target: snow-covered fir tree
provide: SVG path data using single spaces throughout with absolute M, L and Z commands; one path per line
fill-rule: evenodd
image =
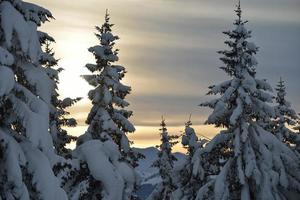
M 286 89 L 284 81 L 280 78 L 280 80 L 277 85 L 276 89 L 277 93 L 276 99 L 275 114 L 275 118 L 272 122 L 272 125 L 274 133 L 278 138 L 280 140 L 284 142 L 289 146 L 294 149 L 299 149 L 300 145 L 300 134 L 298 134 L 294 132 L 289 128 L 287 126 L 291 127 L 296 125 L 299 119 L 295 111 L 291 108 L 291 104 L 286 100 Z
M 299 133 L 300 133 L 300 119 L 298 119 L 296 124 L 295 127 L 292 128 L 295 130 Z M 300 113 L 298 113 L 298 116 L 300 116 Z
M 199 142 L 199 140 L 196 134 L 194 129 L 191 127 L 192 125 L 191 119 L 190 118 L 185 124 L 185 130 L 182 137 L 182 141 L 181 142 L 185 149 L 186 147 L 187 151 L 187 156 L 188 154 L 189 158 L 192 158 L 195 152 L 199 147 L 201 143 L 197 143 Z M 191 118 L 191 116 L 189 117 Z
M 59 178 L 61 187 L 63 187 L 68 195 L 70 192 L 69 188 L 65 186 L 73 182 L 73 176 L 79 163 L 73 162 L 71 149 L 68 149 L 66 145 L 77 139 L 77 137 L 69 135 L 63 127 L 74 127 L 78 124 L 74 118 L 68 118 L 69 113 L 66 109 L 68 108 L 81 99 L 82 98 L 75 98 L 73 99 L 68 97 L 61 100 L 59 97 L 58 85 L 59 83 L 59 74 L 63 69 L 58 66 L 58 59 L 55 58 L 55 54 L 53 50 L 50 46 L 51 42 L 55 42 L 54 38 L 53 38 L 46 33 L 39 31 L 39 39 L 44 48 L 44 50 L 39 60 L 41 64 L 45 69 L 47 74 L 54 84 L 53 90 L 51 94 L 51 100 L 49 122 L 49 129 L 54 145 L 55 150 L 57 154 L 65 158 L 58 161 L 53 167 L 54 174 Z
M 82 76 L 94 89 L 90 90 L 88 94 L 93 106 L 86 121 L 88 128 L 85 134 L 79 137 L 77 141 L 77 146 L 73 153 L 73 164 L 78 159 L 78 165 L 73 172 L 73 179 L 69 184 L 70 180 L 65 184 L 70 190 L 69 195 L 70 199 L 96 199 L 123 200 L 136 199 L 135 190 L 138 183 L 138 175 L 134 168 L 137 164 L 138 154 L 131 149 L 126 133 L 135 131 L 135 129 L 128 119 L 133 113 L 124 109 L 130 104 L 124 100 L 126 95 L 130 93 L 131 88 L 121 83 L 121 81 L 126 72 L 123 66 L 112 64 L 118 60 L 118 49 L 114 50 L 115 41 L 119 39 L 118 36 L 113 35 L 111 29 L 113 25 L 109 21 L 109 16 L 106 12 L 105 19 L 105 23 L 100 27 L 96 27 L 97 31 L 96 35 L 99 40 L 100 44 L 88 49 L 96 57 L 96 64 L 87 64 L 86 67 L 94 74 Z
M 52 14 L 47 10 L 37 5 L 18 0 L 0 1 L 1 24 L 0 31 L 0 123 L 0 199 L 23 199 L 21 200 L 38 199 L 51 200 L 56 199 L 60 200 L 67 199 L 67 196 L 59 184 L 59 180 L 55 176 L 52 170 L 53 165 L 61 159 L 55 152 L 53 142 L 48 130 L 49 126 L 49 110 L 51 103 L 51 95 L 54 85 L 53 81 L 48 76 L 45 69 L 41 66 L 39 62 L 42 52 L 37 29 L 42 23 L 52 18 Z
M 197 151 L 202 148 L 207 141 L 206 139 L 198 139 L 194 129 L 191 127 L 192 123 L 190 119 L 185 125 L 185 130 L 183 134 L 181 143 L 187 150 L 186 160 L 183 166 L 179 171 L 176 184 L 177 188 L 172 195 L 172 199 L 181 200 L 191 200 L 196 198 L 197 192 L 201 186 L 204 179 L 204 168 L 203 170 L 204 159 L 201 158 L 201 156 L 194 156 Z
M 179 142 L 175 141 L 173 141 L 179 137 L 175 135 L 170 135 L 167 131 L 166 125 L 164 119 L 162 119 L 160 131 L 162 132 L 160 133 L 161 139 L 161 144 L 157 147 L 159 147 L 158 158 L 153 164 L 152 166 L 158 168 L 162 181 L 160 184 L 158 184 L 154 190 L 147 199 L 148 200 L 167 200 L 171 199 L 171 195 L 172 193 L 176 188 L 175 183 L 173 179 L 173 173 L 174 163 L 177 159 L 176 158 L 172 153 L 172 147 Z
M 241 9 L 239 4 L 236 10 L 237 18 L 234 22 L 234 29 L 223 32 L 230 38 L 225 43 L 229 48 L 228 50 L 220 51 L 222 55 L 221 60 L 225 65 L 221 68 L 226 72 L 231 79 L 220 84 L 211 86 L 208 94 L 219 94 L 220 97 L 209 102 L 201 104 L 207 106 L 213 109 L 212 113 L 208 118 L 207 123 L 216 125 L 218 127 L 223 127 L 226 129 L 215 136 L 203 149 L 203 153 L 207 153 L 207 156 L 214 158 L 209 162 L 219 163 L 220 167 L 217 174 L 209 179 L 199 190 L 196 199 L 257 199 L 261 200 L 280 199 L 299 199 L 300 191 L 300 161 L 296 154 L 289 147 L 270 132 L 261 127 L 259 122 L 264 118 L 269 119 L 275 115 L 274 108 L 267 103 L 272 102 L 272 97 L 267 91 L 272 91 L 271 87 L 266 81 L 256 78 L 256 69 L 257 62 L 254 56 L 258 50 L 257 46 L 254 43 L 247 41 L 251 36 L 251 31 L 248 31 L 245 26 L 246 22 L 241 19 Z
M 297 120 L 297 125 L 296 123 L 295 127 L 292 128 L 298 133 L 296 134 L 299 134 L 300 136 L 300 119 Z M 300 154 L 300 145 L 298 145 L 300 144 L 296 145 L 296 149 Z M 298 116 L 300 116 L 300 113 L 298 113 Z
M 88 49 L 95 56 L 96 64 L 86 64 L 87 69 L 91 71 L 94 75 L 84 75 L 83 77 L 89 84 L 96 88 L 89 92 L 89 98 L 92 102 L 93 106 L 87 119 L 86 122 L 89 126 L 88 132 L 90 133 L 93 138 L 104 140 L 108 140 L 112 139 L 119 147 L 122 157 L 134 167 L 136 166 L 139 155 L 134 152 L 130 147 L 130 142 L 126 134 L 134 132 L 135 128 L 128 119 L 132 115 L 132 111 L 124 110 L 125 107 L 129 106 L 129 103 L 124 99 L 130 92 L 132 88 L 121 83 L 121 81 L 124 78 L 126 71 L 124 66 L 113 64 L 119 60 L 118 53 L 119 49 L 114 49 L 115 42 L 120 38 L 113 34 L 111 29 L 113 25 L 109 22 L 110 18 L 108 13 L 105 14 L 105 23 L 100 27 L 96 27 L 97 32 L 96 35 L 100 43 L 101 44 Z
M 76 137 L 69 135 L 65 129 L 63 129 L 63 126 L 74 127 L 78 124 L 74 118 L 68 118 L 69 113 L 66 109 L 68 108 L 81 99 L 82 98 L 75 98 L 73 99 L 68 97 L 61 100 L 59 97 L 58 89 L 59 79 L 59 74 L 63 69 L 58 66 L 58 60 L 54 57 L 55 55 L 53 50 L 50 46 L 50 42 L 55 42 L 55 40 L 47 34 L 39 31 L 40 40 L 44 47 L 44 51 L 40 59 L 41 64 L 44 66 L 49 77 L 54 83 L 54 89 L 52 92 L 50 113 L 49 128 L 51 136 L 52 136 L 55 149 L 59 155 L 66 157 L 71 157 L 70 150 L 65 146 L 72 141 L 76 141 Z

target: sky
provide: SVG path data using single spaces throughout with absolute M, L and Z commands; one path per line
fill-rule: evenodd
M 111 16 L 111 22 L 115 24 L 113 28 L 113 33 L 119 36 L 116 46 L 120 50 L 119 55 L 120 59 L 118 63 L 126 68 L 128 72 L 123 82 L 132 87 L 132 93 L 126 97 L 134 114 L 131 120 L 138 130 L 129 136 L 135 142 L 135 146 L 141 147 L 152 146 L 159 143 L 159 123 L 163 114 L 171 134 L 181 134 L 184 129 L 184 124 L 192 112 L 192 120 L 197 133 L 212 138 L 219 130 L 211 126 L 203 125 L 211 110 L 197 106 L 212 97 L 206 96 L 208 86 L 227 80 L 226 74 L 218 68 L 223 65 L 219 60 L 219 56 L 216 52 L 225 48 L 223 31 L 231 29 L 235 15 L 233 11 L 237 2 L 232 0 L 75 0 L 29 0 L 50 10 L 56 19 L 43 25 L 41 29 L 47 32 L 55 38 L 56 42 L 53 46 L 56 53 L 56 58 L 60 58 L 59 65 L 66 70 L 61 73 L 59 89 L 62 97 L 84 97 L 83 100 L 70 109 L 71 114 L 78 120 L 79 124 L 77 128 L 68 129 L 71 134 L 78 135 L 82 134 L 87 129 L 84 123 L 90 108 L 90 103 L 86 96 L 91 87 L 79 76 L 89 73 L 84 64 L 95 62 L 93 56 L 86 50 L 90 47 L 98 44 L 94 27 L 103 25 L 105 10 L 108 9 Z M 287 97 L 297 112 L 300 112 L 300 94 L 299 89 L 300 81 L 299 77 L 300 73 L 300 0 L 242 0 L 243 18 L 249 20 L 247 27 L 253 31 L 252 39 L 260 48 L 257 58 L 259 63 L 257 67 L 257 77 L 266 79 L 274 86 L 281 76 L 286 81 L 288 93 Z M 181 150 L 179 145 L 175 150 Z

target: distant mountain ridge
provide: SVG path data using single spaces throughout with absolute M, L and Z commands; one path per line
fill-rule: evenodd
M 157 154 L 159 150 L 157 148 L 153 147 L 150 147 L 146 148 L 134 148 L 134 150 L 138 152 L 143 154 L 146 158 L 144 159 L 139 160 L 139 166 L 136 168 L 141 177 L 142 180 L 141 185 L 138 191 L 138 196 L 142 199 L 146 199 L 150 194 L 157 184 L 161 182 L 161 178 L 159 174 L 159 172 L 157 168 L 152 167 L 153 162 L 158 158 Z M 178 152 L 174 153 L 174 154 L 177 159 L 174 168 L 180 167 L 184 162 L 186 156 L 182 153 Z

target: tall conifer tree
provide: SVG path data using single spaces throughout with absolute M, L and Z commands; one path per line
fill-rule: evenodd
M 278 138 L 280 140 L 285 143 L 293 149 L 295 149 L 299 148 L 300 144 L 300 134 L 295 133 L 291 129 L 286 126 L 288 126 L 292 127 L 296 125 L 299 118 L 295 111 L 292 108 L 290 103 L 286 99 L 286 89 L 284 81 L 280 78 L 280 80 L 277 85 L 276 89 L 277 93 L 276 98 L 275 114 L 275 118 L 276 119 L 272 120 L 272 125 L 274 133 Z
M 187 150 L 186 161 L 182 168 L 177 175 L 177 189 L 172 195 L 173 200 L 191 200 L 195 198 L 199 189 L 202 185 L 204 181 L 205 174 L 204 165 L 206 163 L 202 157 L 198 156 L 198 152 L 202 149 L 207 141 L 206 139 L 198 139 L 195 131 L 192 127 L 192 123 L 190 119 L 185 125 L 185 129 L 184 133 L 182 137 L 182 144 Z
M 92 103 L 92 107 L 86 121 L 88 128 L 85 134 L 81 135 L 78 139 L 76 148 L 73 153 L 74 159 L 79 162 L 78 166 L 72 171 L 75 177 L 64 184 L 69 187 L 69 197 L 72 199 L 104 199 L 123 200 L 136 199 L 135 190 L 138 184 L 138 177 L 134 167 L 137 166 L 137 161 L 139 154 L 135 153 L 131 147 L 126 134 L 135 131 L 134 127 L 128 119 L 132 114 L 132 112 L 124 109 L 130 104 L 124 100 L 126 95 L 130 93 L 131 88 L 121 83 L 121 81 L 125 75 L 126 71 L 124 67 L 113 63 L 118 62 L 118 50 L 114 49 L 115 41 L 120 38 L 112 34 L 110 19 L 108 13 L 106 12 L 104 24 L 100 27 L 96 27 L 97 32 L 96 36 L 99 40 L 100 44 L 87 49 L 95 56 L 96 64 L 87 64 L 86 67 L 93 74 L 82 76 L 94 88 L 88 92 L 88 96 Z
M 47 10 L 35 4 L 25 2 L 18 0 L 0 1 L 1 24 L 0 37 L 0 132 L 0 199 L 20 199 L 25 200 L 29 199 L 62 200 L 67 199 L 66 194 L 60 186 L 59 181 L 55 176 L 52 170 L 53 165 L 61 159 L 55 152 L 53 142 L 48 130 L 49 128 L 49 109 L 51 102 L 51 94 L 54 84 L 48 76 L 44 68 L 40 65 L 39 61 L 42 52 L 37 29 L 42 23 L 52 18 L 52 14 Z
M 90 133 L 93 138 L 104 140 L 112 140 L 119 146 L 123 159 L 130 163 L 134 167 L 136 166 L 139 155 L 130 148 L 130 142 L 127 137 L 126 133 L 131 133 L 135 131 L 134 125 L 128 120 L 132 115 L 132 111 L 124 110 L 130 104 L 124 99 L 131 91 L 131 87 L 124 85 L 121 81 L 124 77 L 126 73 L 126 70 L 124 66 L 113 64 L 119 60 L 118 53 L 119 49 L 114 49 L 115 43 L 119 38 L 118 36 L 112 34 L 112 28 L 114 24 L 109 23 L 110 18 L 108 13 L 106 11 L 105 22 L 101 27 L 96 27 L 97 32 L 95 36 L 99 39 L 100 45 L 89 48 L 89 51 L 95 56 L 96 64 L 86 64 L 87 69 L 93 73 L 93 75 L 85 75 L 83 76 L 86 81 L 95 88 L 89 92 L 89 98 L 92 102 L 93 106 L 86 121 L 89 126 L 88 132 Z
M 281 140 L 291 145 L 295 145 L 295 143 L 300 142 L 300 135 L 296 134 L 286 127 L 287 125 L 290 126 L 294 126 L 297 124 L 297 120 L 299 119 L 295 111 L 291 108 L 291 104 L 286 99 L 286 89 L 284 81 L 280 78 L 280 80 L 277 85 L 276 90 L 277 91 L 276 102 L 277 105 L 275 107 L 276 117 L 274 121 L 273 120 L 274 131 L 275 135 Z
M 256 68 L 257 62 L 254 56 L 258 50 L 257 46 L 253 43 L 248 41 L 251 36 L 251 32 L 246 29 L 245 25 L 247 21 L 243 21 L 241 16 L 242 12 L 239 4 L 236 10 L 237 18 L 234 23 L 234 30 L 222 32 L 231 39 L 224 42 L 230 49 L 218 52 L 222 55 L 221 60 L 225 65 L 220 68 L 227 73 L 231 79 L 220 84 L 211 86 L 208 94 L 220 94 L 221 97 L 201 105 L 207 106 L 213 109 L 212 113 L 208 118 L 207 123 L 216 125 L 218 127 L 224 127 L 225 130 L 216 135 L 206 146 L 203 152 L 214 158 L 212 161 L 219 164 L 220 167 L 215 177 L 211 177 L 206 183 L 198 192 L 197 199 L 258 199 L 262 200 L 273 199 L 289 199 L 291 195 L 299 195 L 300 189 L 300 173 L 299 169 L 300 163 L 299 157 L 289 148 L 273 134 L 260 126 L 261 119 L 269 119 L 275 116 L 274 108 L 267 103 L 272 102 L 272 96 L 266 91 L 272 91 L 271 86 L 264 80 L 256 79 Z
M 71 141 L 75 141 L 77 137 L 69 135 L 63 126 L 70 127 L 74 127 L 78 124 L 74 118 L 70 118 L 66 117 L 70 114 L 67 110 L 68 108 L 81 99 L 82 98 L 77 98 L 73 99 L 68 97 L 61 100 L 59 97 L 58 85 L 59 83 L 59 73 L 64 69 L 59 67 L 58 66 L 58 59 L 55 58 L 55 54 L 53 50 L 50 46 L 50 43 L 56 41 L 51 37 L 44 33 L 40 32 L 40 40 L 44 47 L 44 51 L 40 59 L 41 64 L 44 66 L 48 76 L 54 83 L 54 90 L 52 91 L 50 112 L 49 125 L 50 134 L 51 134 L 55 148 L 58 154 L 67 157 L 71 157 L 70 153 L 70 149 L 65 146 L 71 142 Z
M 172 193 L 176 188 L 176 184 L 174 181 L 173 173 L 174 163 L 177 159 L 176 158 L 172 153 L 172 147 L 179 142 L 173 140 L 178 138 L 178 136 L 168 134 L 164 118 L 162 119 L 160 131 L 162 132 L 160 133 L 161 139 L 161 144 L 157 147 L 159 147 L 158 158 L 153 164 L 153 167 L 155 167 L 159 169 L 159 173 L 162 179 L 162 183 L 159 184 L 150 195 L 147 200 L 167 200 L 171 199 L 171 195 Z

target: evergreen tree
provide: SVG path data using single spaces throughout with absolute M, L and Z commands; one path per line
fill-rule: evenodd
M 286 125 L 291 126 L 295 126 L 297 122 L 298 117 L 295 111 L 291 108 L 291 104 L 286 100 L 286 88 L 283 80 L 280 77 L 280 80 L 278 84 L 276 89 L 277 93 L 276 100 L 277 105 L 275 107 L 275 118 L 272 122 L 273 125 L 274 133 L 278 138 L 280 140 L 283 142 L 287 143 L 291 148 L 294 148 L 299 147 L 300 143 L 300 135 L 295 133 L 287 127 L 286 126 Z
M 164 119 L 162 119 L 160 131 L 162 132 L 160 133 L 161 139 L 161 145 L 158 146 L 160 151 L 158 153 L 158 159 L 154 162 L 152 166 L 158 168 L 159 170 L 160 175 L 162 179 L 162 183 L 157 186 L 148 198 L 148 200 L 167 200 L 171 199 L 171 193 L 176 189 L 175 187 L 175 183 L 173 179 L 173 171 L 174 163 L 177 159 L 176 158 L 172 153 L 172 147 L 179 142 L 173 141 L 173 140 L 178 138 L 178 136 L 172 135 L 174 136 L 169 135 L 167 131 L 166 125 Z
M 290 199 L 292 195 L 299 197 L 300 187 L 300 170 L 299 172 L 300 161 L 296 154 L 270 132 L 260 126 L 260 121 L 265 118 L 269 119 L 275 115 L 274 109 L 267 103 L 272 102 L 272 96 L 266 91 L 272 91 L 271 86 L 264 80 L 257 79 L 255 69 L 257 62 L 254 56 L 258 50 L 255 44 L 247 41 L 251 36 L 251 32 L 245 28 L 246 21 L 241 20 L 241 8 L 239 3 L 236 10 L 237 18 L 234 23 L 235 29 L 223 33 L 231 38 L 224 43 L 229 46 L 229 50 L 219 51 L 222 55 L 221 60 L 225 65 L 221 68 L 228 74 L 231 79 L 218 85 L 211 86 L 208 94 L 220 94 L 221 97 L 201 105 L 214 109 L 212 113 L 208 118 L 207 123 L 216 125 L 218 127 L 223 127 L 226 129 L 218 134 L 206 145 L 204 150 L 209 158 L 220 166 L 218 172 L 215 177 L 211 177 L 199 190 L 196 199 L 258 199 L 262 200 L 273 199 Z
M 73 99 L 68 97 L 61 100 L 59 97 L 58 89 L 59 79 L 59 74 L 63 69 L 58 67 L 58 60 L 54 58 L 55 54 L 50 46 L 50 42 L 55 42 L 55 40 L 48 35 L 44 33 L 40 32 L 40 39 L 41 43 L 45 46 L 44 51 L 40 59 L 41 64 L 44 66 L 49 77 L 54 83 L 54 89 L 52 92 L 50 113 L 49 128 L 54 144 L 56 150 L 59 155 L 66 157 L 70 157 L 70 149 L 66 149 L 66 145 L 73 141 L 77 140 L 75 136 L 68 135 L 67 131 L 62 127 L 65 126 L 70 127 L 74 127 L 78 124 L 74 118 L 69 118 L 66 116 L 70 114 L 66 109 L 68 108 L 81 99 L 82 98 L 77 98 Z
M 125 68 L 123 66 L 112 64 L 118 60 L 118 49 L 114 49 L 115 41 L 119 39 L 119 37 L 112 34 L 111 29 L 113 25 L 109 23 L 110 18 L 108 13 L 105 14 L 105 23 L 100 27 L 96 27 L 97 32 L 96 35 L 101 44 L 88 49 L 95 56 L 96 64 L 86 64 L 87 69 L 94 73 L 93 75 L 85 75 L 83 76 L 86 81 L 96 88 L 89 92 L 89 97 L 92 102 L 93 106 L 87 119 L 86 122 L 89 126 L 88 132 L 91 134 L 92 138 L 104 140 L 108 140 L 112 139 L 119 147 L 122 154 L 123 159 L 130 163 L 133 167 L 137 166 L 138 155 L 130 148 L 130 142 L 128 139 L 126 134 L 136 131 L 134 127 L 128 119 L 132 115 L 132 111 L 124 110 L 125 107 L 129 106 L 129 104 L 125 99 L 126 95 L 130 93 L 131 87 L 125 85 L 120 82 L 124 77 L 126 72 Z
M 77 137 L 69 135 L 65 129 L 63 129 L 63 126 L 70 127 L 74 127 L 78 124 L 74 118 L 68 118 L 69 113 L 66 109 L 81 99 L 82 98 L 77 98 L 73 99 L 68 97 L 61 100 L 59 97 L 58 89 L 59 79 L 59 73 L 64 70 L 58 66 L 58 59 L 55 58 L 55 54 L 53 50 L 50 46 L 51 42 L 55 42 L 54 38 L 53 38 L 46 33 L 39 31 L 39 39 L 44 48 L 44 50 L 40 58 L 40 64 L 44 67 L 47 74 L 49 78 L 53 81 L 54 85 L 53 90 L 51 93 L 50 116 L 49 117 L 49 129 L 54 145 L 56 151 L 58 155 L 62 156 L 66 159 L 61 159 L 53 166 L 53 170 L 56 176 L 59 178 L 61 187 L 64 187 L 65 191 L 69 194 L 71 189 L 65 186 L 68 184 L 74 182 L 73 177 L 75 173 L 77 163 L 72 161 L 72 151 L 65 146 L 73 141 L 77 140 Z
M 297 122 L 296 126 L 292 128 L 295 130 L 296 132 L 297 130 L 297 134 L 300 135 L 300 119 L 298 119 Z M 299 142 L 297 145 L 296 143 L 296 148 L 295 148 L 300 154 L 300 147 Z M 300 114 L 300 113 L 298 114 L 299 116 Z
M 37 5 L 18 0 L 0 1 L 1 24 L 0 35 L 0 129 L 0 199 L 40 199 L 51 200 L 56 199 L 61 200 L 67 198 L 52 170 L 53 165 L 58 162 L 61 158 L 55 154 L 51 136 L 48 131 L 49 125 L 49 110 L 52 90 L 54 85 L 47 75 L 45 69 L 40 65 L 39 60 L 42 51 L 37 29 L 42 23 L 52 18 L 52 14 L 47 10 Z
M 112 64 L 118 60 L 118 49 L 114 50 L 115 41 L 119 39 L 118 36 L 113 35 L 111 31 L 113 24 L 109 23 L 109 16 L 106 12 L 105 19 L 105 23 L 100 27 L 96 27 L 97 32 L 96 35 L 101 44 L 88 49 L 96 57 L 96 64 L 87 64 L 86 67 L 94 74 L 90 75 L 84 75 L 83 77 L 94 89 L 90 90 L 88 94 L 93 106 L 87 118 L 86 122 L 88 126 L 86 133 L 79 137 L 77 141 L 77 146 L 73 154 L 74 158 L 79 162 L 78 167 L 73 170 L 73 181 L 64 185 L 69 185 L 69 197 L 72 199 L 104 199 L 125 200 L 137 198 L 134 191 L 138 183 L 138 179 L 137 172 L 133 169 L 137 165 L 137 161 L 139 154 L 135 153 L 130 147 L 130 143 L 126 134 L 135 131 L 135 129 L 128 119 L 133 113 L 124 109 L 130 104 L 124 100 L 126 95 L 130 93 L 131 88 L 121 83 L 121 81 L 126 72 L 123 66 Z
M 296 124 L 295 127 L 292 128 L 300 133 L 300 120 L 298 119 Z M 300 113 L 297 114 L 300 115 Z
M 207 140 L 203 139 L 204 140 L 198 139 L 194 129 L 191 127 L 192 123 L 190 119 L 185 125 L 185 131 L 182 137 L 182 144 L 187 150 L 186 161 L 179 173 L 177 184 L 178 189 L 173 193 L 172 198 L 177 200 L 192 200 L 196 198 L 197 192 L 201 186 L 205 175 L 204 164 L 204 159 L 199 156 L 198 155 L 194 156 L 196 152 L 200 151 L 203 147 Z

